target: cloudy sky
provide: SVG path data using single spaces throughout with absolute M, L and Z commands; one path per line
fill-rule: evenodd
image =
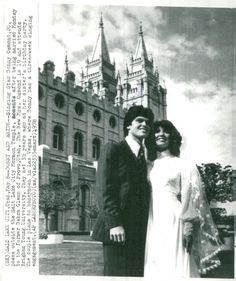
M 104 29 L 111 60 L 115 59 L 117 70 L 123 73 L 125 64 L 131 53 L 135 52 L 135 48 L 138 41 L 139 23 L 142 22 L 144 37 L 148 54 L 153 55 L 154 63 L 158 67 L 161 77 L 165 82 L 168 91 L 167 102 L 167 118 L 173 122 L 182 134 L 184 139 L 183 143 L 182 156 L 191 159 L 197 163 L 218 162 L 224 165 L 231 164 L 236 168 L 236 164 L 232 158 L 232 106 L 235 83 L 235 51 L 236 9 L 223 8 L 151 7 L 119 6 L 95 6 L 57 5 L 42 6 L 39 15 L 39 65 L 42 69 L 45 60 L 53 60 L 56 66 L 55 75 L 62 76 L 64 69 L 64 57 L 67 50 L 70 70 L 74 71 L 78 77 L 86 58 L 90 56 L 99 31 L 98 26 L 101 12 L 103 13 Z

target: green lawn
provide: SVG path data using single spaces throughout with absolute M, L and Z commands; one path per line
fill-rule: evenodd
M 89 236 L 70 236 L 66 237 L 65 235 L 64 239 L 73 241 L 74 240 L 84 240 L 78 243 L 73 242 L 69 243 L 58 244 L 40 245 L 39 262 L 39 273 L 42 275 L 75 275 L 98 276 L 103 276 L 103 263 L 102 244 L 96 244 L 90 240 Z M 211 272 L 204 278 L 234 278 L 234 254 L 233 250 L 228 252 L 222 252 L 218 255 L 223 265 Z
M 40 245 L 40 252 L 39 273 L 42 275 L 78 275 L 103 276 L 103 264 L 102 245 L 98 244 L 90 243 L 82 242 L 84 243 L 66 243 L 60 244 Z

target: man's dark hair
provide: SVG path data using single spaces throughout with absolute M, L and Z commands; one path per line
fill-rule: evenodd
M 155 134 L 160 126 L 164 131 L 169 133 L 170 135 L 170 144 L 169 148 L 171 155 L 179 157 L 180 155 L 180 148 L 182 140 L 182 136 L 173 124 L 173 123 L 168 120 L 162 120 L 160 121 L 155 121 L 153 125 L 152 130 L 145 142 L 147 147 L 149 151 L 149 155 L 151 155 L 150 160 L 154 160 L 156 158 L 156 154 L 158 150 L 158 148 L 155 141 Z
M 126 136 L 128 135 L 128 131 L 130 131 L 126 128 L 131 125 L 132 121 L 137 117 L 140 116 L 144 117 L 148 119 L 151 125 L 152 125 L 154 119 L 154 115 L 151 109 L 143 107 L 144 106 L 140 105 L 138 106 L 134 106 L 130 107 L 125 116 L 123 126 L 124 135 Z

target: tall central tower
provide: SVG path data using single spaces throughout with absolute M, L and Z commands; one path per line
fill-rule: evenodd
M 99 26 L 99 33 L 95 44 L 93 50 L 90 60 L 87 58 L 86 64 L 86 68 L 85 75 L 83 72 L 81 79 L 82 83 L 87 87 L 92 88 L 92 93 L 98 95 L 102 99 L 106 98 L 107 99 L 114 102 L 114 100 L 116 93 L 116 87 L 117 81 L 115 75 L 115 63 L 111 63 L 108 49 L 105 37 L 104 31 L 104 27 L 102 15 L 101 16 Z
M 133 105 L 143 105 L 144 107 L 148 107 L 152 109 L 155 115 L 155 118 L 161 119 L 166 118 L 166 89 L 160 85 L 159 77 L 159 73 L 157 67 L 154 71 L 153 58 L 148 56 L 143 35 L 142 25 L 140 22 L 140 27 L 138 41 L 134 55 L 130 55 L 129 65 L 127 65 L 124 74 L 124 83 L 121 90 L 121 86 L 118 82 L 117 92 L 119 95 L 116 100 L 120 97 L 122 92 L 123 103 L 123 107 L 127 108 Z

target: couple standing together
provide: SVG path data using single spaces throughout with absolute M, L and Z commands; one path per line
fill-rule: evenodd
M 142 106 L 133 106 L 128 111 L 124 119 L 124 129 L 125 139 L 119 143 L 108 143 L 101 154 L 98 165 L 96 187 L 100 212 L 92 233 L 92 238 L 103 242 L 104 266 L 104 276 L 142 276 L 152 279 L 159 276 L 168 277 L 197 277 L 218 266 L 220 262 L 216 255 L 220 250 L 218 232 L 213 222 L 200 176 L 196 167 L 179 158 L 182 137 L 172 123 L 166 120 L 153 122 L 154 116 L 151 110 Z

